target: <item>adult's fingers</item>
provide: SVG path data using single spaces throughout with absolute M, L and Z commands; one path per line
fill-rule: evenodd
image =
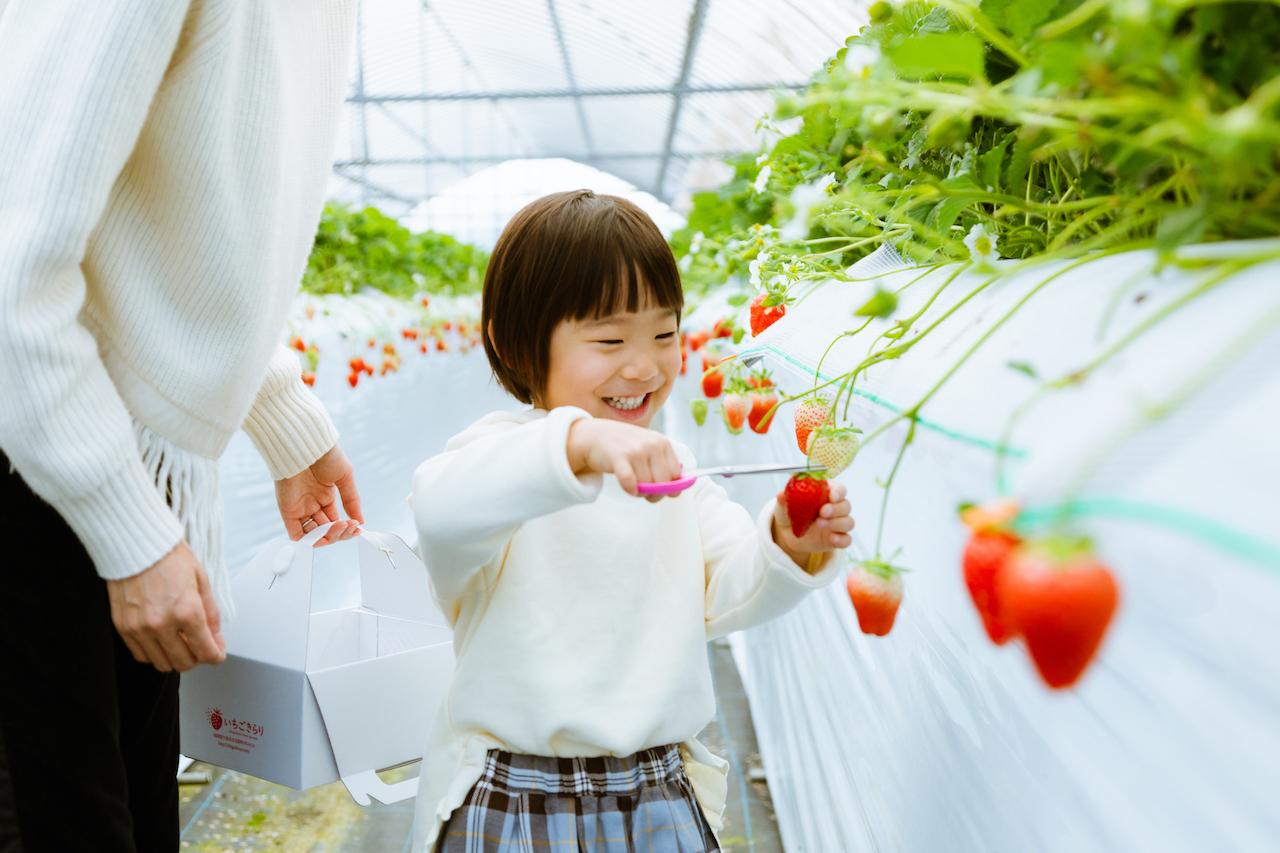
M 147 633 L 140 633 L 136 635 L 136 640 L 142 648 L 145 658 L 160 672 L 169 672 L 174 669 L 173 665 L 157 639 Z
M 821 529 L 842 533 L 850 532 L 854 527 L 854 522 L 851 516 L 844 515 L 839 517 L 827 519 L 819 519 L 817 525 Z
M 168 657 L 173 668 L 180 672 L 185 672 L 193 668 L 196 663 L 195 658 L 178 628 L 175 626 L 158 634 L 156 638 Z
M 120 635 L 123 641 L 136 661 L 143 663 L 151 663 L 147 657 L 140 644 L 130 636 L 121 632 Z
M 350 517 L 363 524 L 364 520 L 361 507 L 361 503 L 358 492 L 353 471 L 349 471 L 347 474 L 337 480 L 336 484 L 344 511 Z

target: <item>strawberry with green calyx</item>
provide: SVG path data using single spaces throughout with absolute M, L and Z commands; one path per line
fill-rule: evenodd
M 854 459 L 861 445 L 861 429 L 846 427 L 838 427 L 832 424 L 825 424 L 810 433 L 808 437 L 808 459 L 811 466 L 825 468 L 827 477 L 835 477 L 847 469 Z
M 734 327 L 733 321 L 729 318 L 722 318 L 716 322 L 711 333 L 711 338 L 732 338 Z
M 691 412 L 695 421 L 698 426 L 704 426 L 708 411 L 708 405 L 705 399 L 696 399 L 691 402 Z
M 1034 664 L 1041 678 L 1051 689 L 1063 689 L 1076 683 L 1092 661 L 1110 624 L 1119 600 L 1118 586 L 1109 568 L 1097 559 L 1089 540 L 1080 538 L 1051 537 L 1023 544 L 1009 555 L 997 579 L 997 591 L 1002 617 L 1013 632 L 1023 637 Z
M 770 387 L 755 389 L 750 395 L 751 406 L 748 416 L 748 422 L 751 430 L 759 434 L 766 434 L 773 420 L 779 398 L 776 392 Z
M 725 424 L 731 434 L 739 434 L 750 409 L 751 405 L 747 395 L 734 383 L 729 391 L 725 393 L 722 403 L 722 412 Z
M 750 388 L 757 389 L 772 388 L 774 385 L 771 372 L 766 368 L 761 368 L 748 375 L 746 382 Z
M 828 420 L 831 414 L 831 405 L 829 399 L 816 395 L 804 398 L 797 406 L 794 418 L 797 443 L 801 452 L 808 453 L 808 438 L 811 432 L 816 429 Z
M 794 536 L 802 537 L 816 520 L 823 505 L 829 502 L 830 492 L 830 485 L 824 473 L 817 471 L 807 471 L 793 475 L 788 481 L 784 489 L 784 495 L 788 519 Z
M 850 570 L 846 579 L 846 588 L 856 613 L 860 630 L 866 634 L 885 636 L 892 630 L 903 595 L 903 584 L 901 574 L 904 570 L 882 561 L 872 560 L 855 564 Z
M 704 372 L 701 380 L 702 392 L 706 398 L 714 398 L 720 396 L 723 390 L 724 382 L 724 374 L 720 369 L 712 368 Z
M 752 335 L 757 336 L 774 323 L 785 315 L 787 302 L 785 290 L 779 289 L 772 289 L 756 295 L 749 304 L 749 319 Z
M 1018 510 L 1018 504 L 1010 500 L 1003 500 L 980 506 L 967 504 L 960 507 L 961 519 L 972 532 L 962 555 L 962 566 L 964 581 L 987 634 L 993 643 L 1001 646 L 1015 635 L 1005 622 L 997 589 L 998 580 L 1011 553 L 1020 545 L 1022 540 L 1011 530 L 1010 525 Z

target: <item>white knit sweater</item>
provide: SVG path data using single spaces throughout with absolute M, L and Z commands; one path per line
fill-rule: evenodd
M 335 444 L 336 432 L 317 399 L 301 384 L 299 360 L 281 344 L 288 308 L 299 283 L 320 213 L 339 119 L 354 25 L 353 0 L 95 0 L 85 3 L 0 0 L 0 442 L 0 446 L 32 490 L 54 506 L 78 534 L 103 578 L 124 578 L 150 567 L 185 535 L 212 573 L 221 575 L 215 462 L 236 430 L 244 426 L 277 479 L 298 473 Z
M 621 755 L 679 742 L 687 774 L 712 828 L 719 831 L 726 794 L 726 764 L 697 742 L 696 734 L 715 717 L 715 700 L 705 646 L 707 640 L 774 618 L 841 574 L 840 562 L 827 554 L 812 575 L 800 569 L 772 539 L 773 501 L 755 519 L 706 477 L 676 499 L 652 503 L 625 494 L 613 476 L 574 476 L 565 447 L 572 422 L 590 416 L 580 408 L 563 408 L 496 413 L 474 424 L 416 469 L 410 502 L 433 591 L 454 627 L 455 671 L 425 749 L 417 805 L 414 850 L 431 850 L 442 825 L 482 774 L 487 749 L 557 757 Z M 697 466 L 688 447 L 675 445 L 686 471 Z

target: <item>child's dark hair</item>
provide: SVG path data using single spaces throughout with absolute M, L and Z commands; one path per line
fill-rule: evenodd
M 506 226 L 491 255 L 484 282 L 481 327 L 485 350 L 498 382 L 521 402 L 532 403 L 541 393 L 549 367 L 551 334 L 560 321 L 605 317 L 617 311 L 636 311 L 646 299 L 681 316 L 683 295 L 677 264 L 665 239 L 649 216 L 627 199 L 582 190 L 547 195 L 522 208 Z

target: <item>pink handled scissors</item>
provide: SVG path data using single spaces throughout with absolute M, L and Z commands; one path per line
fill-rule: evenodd
M 795 473 L 808 470 L 815 471 L 826 470 L 821 466 L 810 466 L 806 464 L 790 465 L 773 463 L 732 465 L 694 469 L 678 478 L 667 482 L 657 483 L 642 482 L 637 484 L 637 492 L 642 495 L 670 495 L 679 493 L 691 487 L 698 477 L 707 476 L 733 477 L 739 475 L 767 474 L 772 473 Z

